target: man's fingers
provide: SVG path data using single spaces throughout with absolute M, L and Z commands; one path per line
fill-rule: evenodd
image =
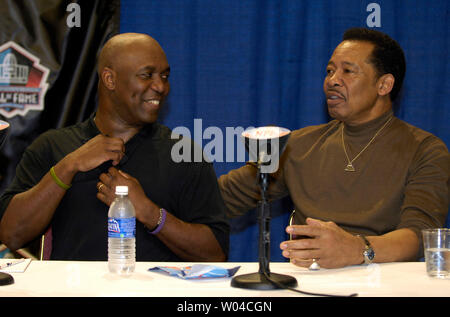
M 114 165 L 118 164 L 124 155 L 125 151 L 125 145 L 122 139 L 101 135 L 97 136 L 98 137 L 102 145 L 103 149 L 106 154 L 108 159 L 113 161 L 113 163 L 118 163 Z
M 102 192 L 97 192 L 97 193 L 96 197 L 101 201 L 107 205 L 111 205 L 112 201 L 112 200 L 107 197 L 110 197 L 106 195 Z
M 111 178 L 108 174 L 102 173 L 104 174 L 101 174 L 99 178 L 101 183 L 105 184 L 106 186 L 111 187 L 109 186 L 111 182 Z
M 131 179 L 131 176 L 124 172 L 120 170 L 117 171 L 123 176 L 123 177 L 127 179 Z
M 318 259 L 320 256 L 320 251 L 316 249 L 311 249 L 313 250 L 283 250 L 282 255 L 287 258 L 294 259 L 297 261 L 304 261 L 306 262 L 311 260 L 312 259 Z
M 286 232 L 289 234 L 300 236 L 304 236 L 315 237 L 320 235 L 323 229 L 319 226 L 303 225 L 291 225 L 286 228 Z

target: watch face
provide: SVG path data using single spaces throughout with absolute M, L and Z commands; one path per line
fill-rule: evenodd
M 370 248 L 364 251 L 365 258 L 366 256 L 368 260 L 372 261 L 375 255 L 375 254 L 373 250 L 373 249 Z

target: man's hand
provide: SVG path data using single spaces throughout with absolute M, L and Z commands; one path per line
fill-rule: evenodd
M 129 198 L 135 208 L 136 214 L 136 218 L 143 223 L 149 228 L 153 228 L 157 223 L 159 216 L 159 207 L 150 200 L 146 195 L 138 180 L 128 174 L 113 167 L 108 169 L 108 173 L 101 174 L 97 186 L 98 192 L 96 197 L 110 207 L 115 198 L 115 190 L 116 186 L 128 186 Z
M 67 155 L 64 160 L 70 162 L 76 172 L 85 172 L 95 168 L 107 161 L 111 161 L 114 166 L 118 164 L 124 155 L 125 149 L 124 143 L 122 139 L 110 137 L 99 134 L 90 140 L 73 152 Z
M 293 264 L 303 267 L 309 267 L 312 263 L 314 258 L 322 268 L 337 268 L 352 265 L 361 264 L 363 261 L 362 253 L 364 249 L 364 244 L 360 238 L 349 233 L 339 227 L 333 222 L 324 222 L 319 220 L 308 218 L 305 225 L 291 225 L 286 228 L 287 233 L 297 236 L 304 236 L 300 239 L 285 241 L 280 244 L 283 256 L 290 259 Z

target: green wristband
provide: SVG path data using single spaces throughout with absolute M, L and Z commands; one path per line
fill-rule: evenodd
M 50 170 L 50 173 L 53 179 L 58 186 L 65 190 L 68 190 L 71 186 L 72 185 L 68 185 L 62 182 L 57 176 L 54 169 L 54 165 Z

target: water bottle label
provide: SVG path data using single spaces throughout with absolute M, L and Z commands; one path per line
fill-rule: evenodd
M 135 226 L 136 222 L 135 217 L 127 218 L 115 218 L 109 217 L 108 220 L 108 238 L 135 238 Z

